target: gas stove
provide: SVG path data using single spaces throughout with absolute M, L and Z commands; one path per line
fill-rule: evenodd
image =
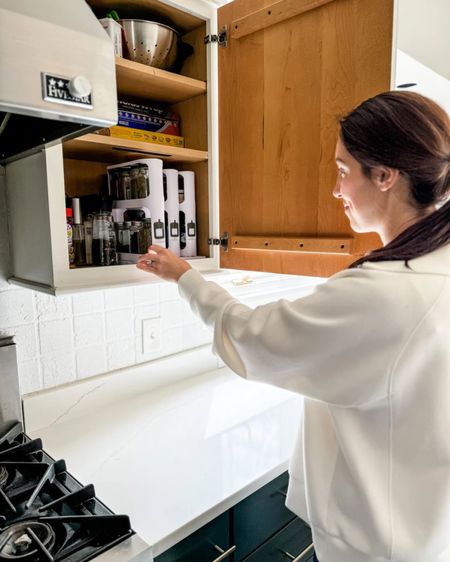
M 84 486 L 68 472 L 64 460 L 54 460 L 43 448 L 41 439 L 30 439 L 23 430 L 14 343 L 9 339 L 0 339 L 0 385 L 2 389 L 0 396 L 0 562 L 16 560 L 22 562 L 85 562 L 94 559 L 98 562 L 146 561 L 152 559 L 146 544 L 133 532 L 128 515 L 116 515 L 97 498 L 92 483 Z

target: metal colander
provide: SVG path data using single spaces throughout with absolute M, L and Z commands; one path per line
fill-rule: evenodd
M 161 69 L 169 69 L 174 63 L 177 57 L 179 37 L 177 31 L 165 25 L 151 21 L 135 19 L 124 19 L 119 22 L 123 28 L 125 43 L 125 54 L 128 59 Z

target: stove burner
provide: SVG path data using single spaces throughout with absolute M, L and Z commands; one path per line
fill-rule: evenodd
M 8 479 L 9 474 L 7 470 L 4 466 L 0 466 L 0 488 L 2 488 L 4 486 Z
M 55 535 L 52 529 L 49 525 L 35 521 L 24 521 L 12 525 L 2 531 L 0 535 L 0 559 L 9 560 L 36 560 L 36 556 L 38 552 L 42 552 L 42 546 L 50 550 L 55 542 Z

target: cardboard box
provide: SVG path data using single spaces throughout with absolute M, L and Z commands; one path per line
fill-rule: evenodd
M 184 138 L 179 136 L 165 134 L 147 131 L 133 128 L 118 126 L 113 126 L 113 127 L 96 131 L 97 134 L 130 140 L 134 140 L 142 142 L 161 144 L 168 146 L 184 147 Z
M 180 132 L 179 125 L 179 120 L 169 119 L 164 117 L 142 114 L 119 110 L 118 115 L 119 115 L 118 122 L 119 126 L 131 128 L 172 135 L 179 136 Z

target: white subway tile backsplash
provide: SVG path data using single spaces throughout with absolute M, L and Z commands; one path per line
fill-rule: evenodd
M 72 350 L 73 344 L 72 324 L 70 318 L 64 318 L 66 319 L 41 322 L 39 325 L 39 333 L 40 351 L 43 355 Z
M 28 323 L 34 321 L 33 292 L 25 289 L 11 290 L 7 289 L 7 290 L 0 292 L 0 329 L 4 329 L 10 327 Z
M 107 372 L 106 351 L 106 346 L 102 344 L 100 345 L 93 345 L 76 351 L 76 373 L 78 379 L 85 378 Z
M 107 345 L 107 365 L 109 370 L 117 369 L 129 366 L 135 364 L 135 340 L 134 339 L 121 340 Z
M 73 310 L 73 314 L 76 315 L 97 312 L 104 311 L 104 291 L 93 291 L 89 292 L 76 294 L 72 296 Z
M 76 377 L 75 372 L 74 352 L 65 351 L 64 352 L 47 355 L 41 357 L 41 366 L 44 389 L 73 381 Z
M 38 359 L 27 360 L 29 361 L 18 362 L 19 384 L 21 395 L 39 390 L 43 388 L 42 379 L 40 369 L 40 364 Z
M 133 291 L 134 305 L 149 304 L 159 304 L 160 296 L 160 284 L 156 283 L 134 287 Z
M 74 317 L 73 321 L 74 329 L 74 339 L 75 347 L 85 347 L 95 345 L 104 342 L 105 338 L 104 319 L 104 315 L 100 312 L 95 314 L 88 314 Z
M 133 312 L 136 319 L 153 318 L 159 317 L 161 313 L 159 302 L 155 304 L 148 304 L 136 305 Z
M 71 315 L 71 306 L 70 297 L 66 296 L 61 296 L 57 298 L 46 294 L 35 292 L 36 320 L 41 321 L 64 319 Z
M 162 302 L 160 306 L 161 314 L 161 324 L 162 330 L 166 330 L 174 327 L 181 326 L 183 322 L 183 318 L 182 309 L 180 305 L 180 301 L 169 301 L 165 302 Z
M 183 342 L 183 330 L 181 326 L 180 326 L 161 331 L 161 356 L 164 356 L 172 354 L 177 353 L 184 349 Z
M 106 327 L 106 337 L 108 342 L 121 339 L 132 338 L 134 337 L 134 322 L 133 309 L 121 309 L 123 310 L 110 311 L 105 313 Z
M 105 309 L 108 310 L 131 307 L 133 303 L 133 292 L 131 287 L 126 287 L 124 288 L 119 288 L 109 289 L 104 292 L 105 302 Z
M 160 298 L 161 302 L 169 301 L 174 300 L 180 300 L 178 289 L 178 285 L 175 283 L 170 283 L 166 282 L 166 283 L 160 285 Z
M 38 350 L 37 341 L 36 324 L 31 323 L 25 325 L 14 327 L 8 330 L 8 335 L 13 335 L 16 344 L 17 356 L 19 362 L 29 361 L 35 358 Z

